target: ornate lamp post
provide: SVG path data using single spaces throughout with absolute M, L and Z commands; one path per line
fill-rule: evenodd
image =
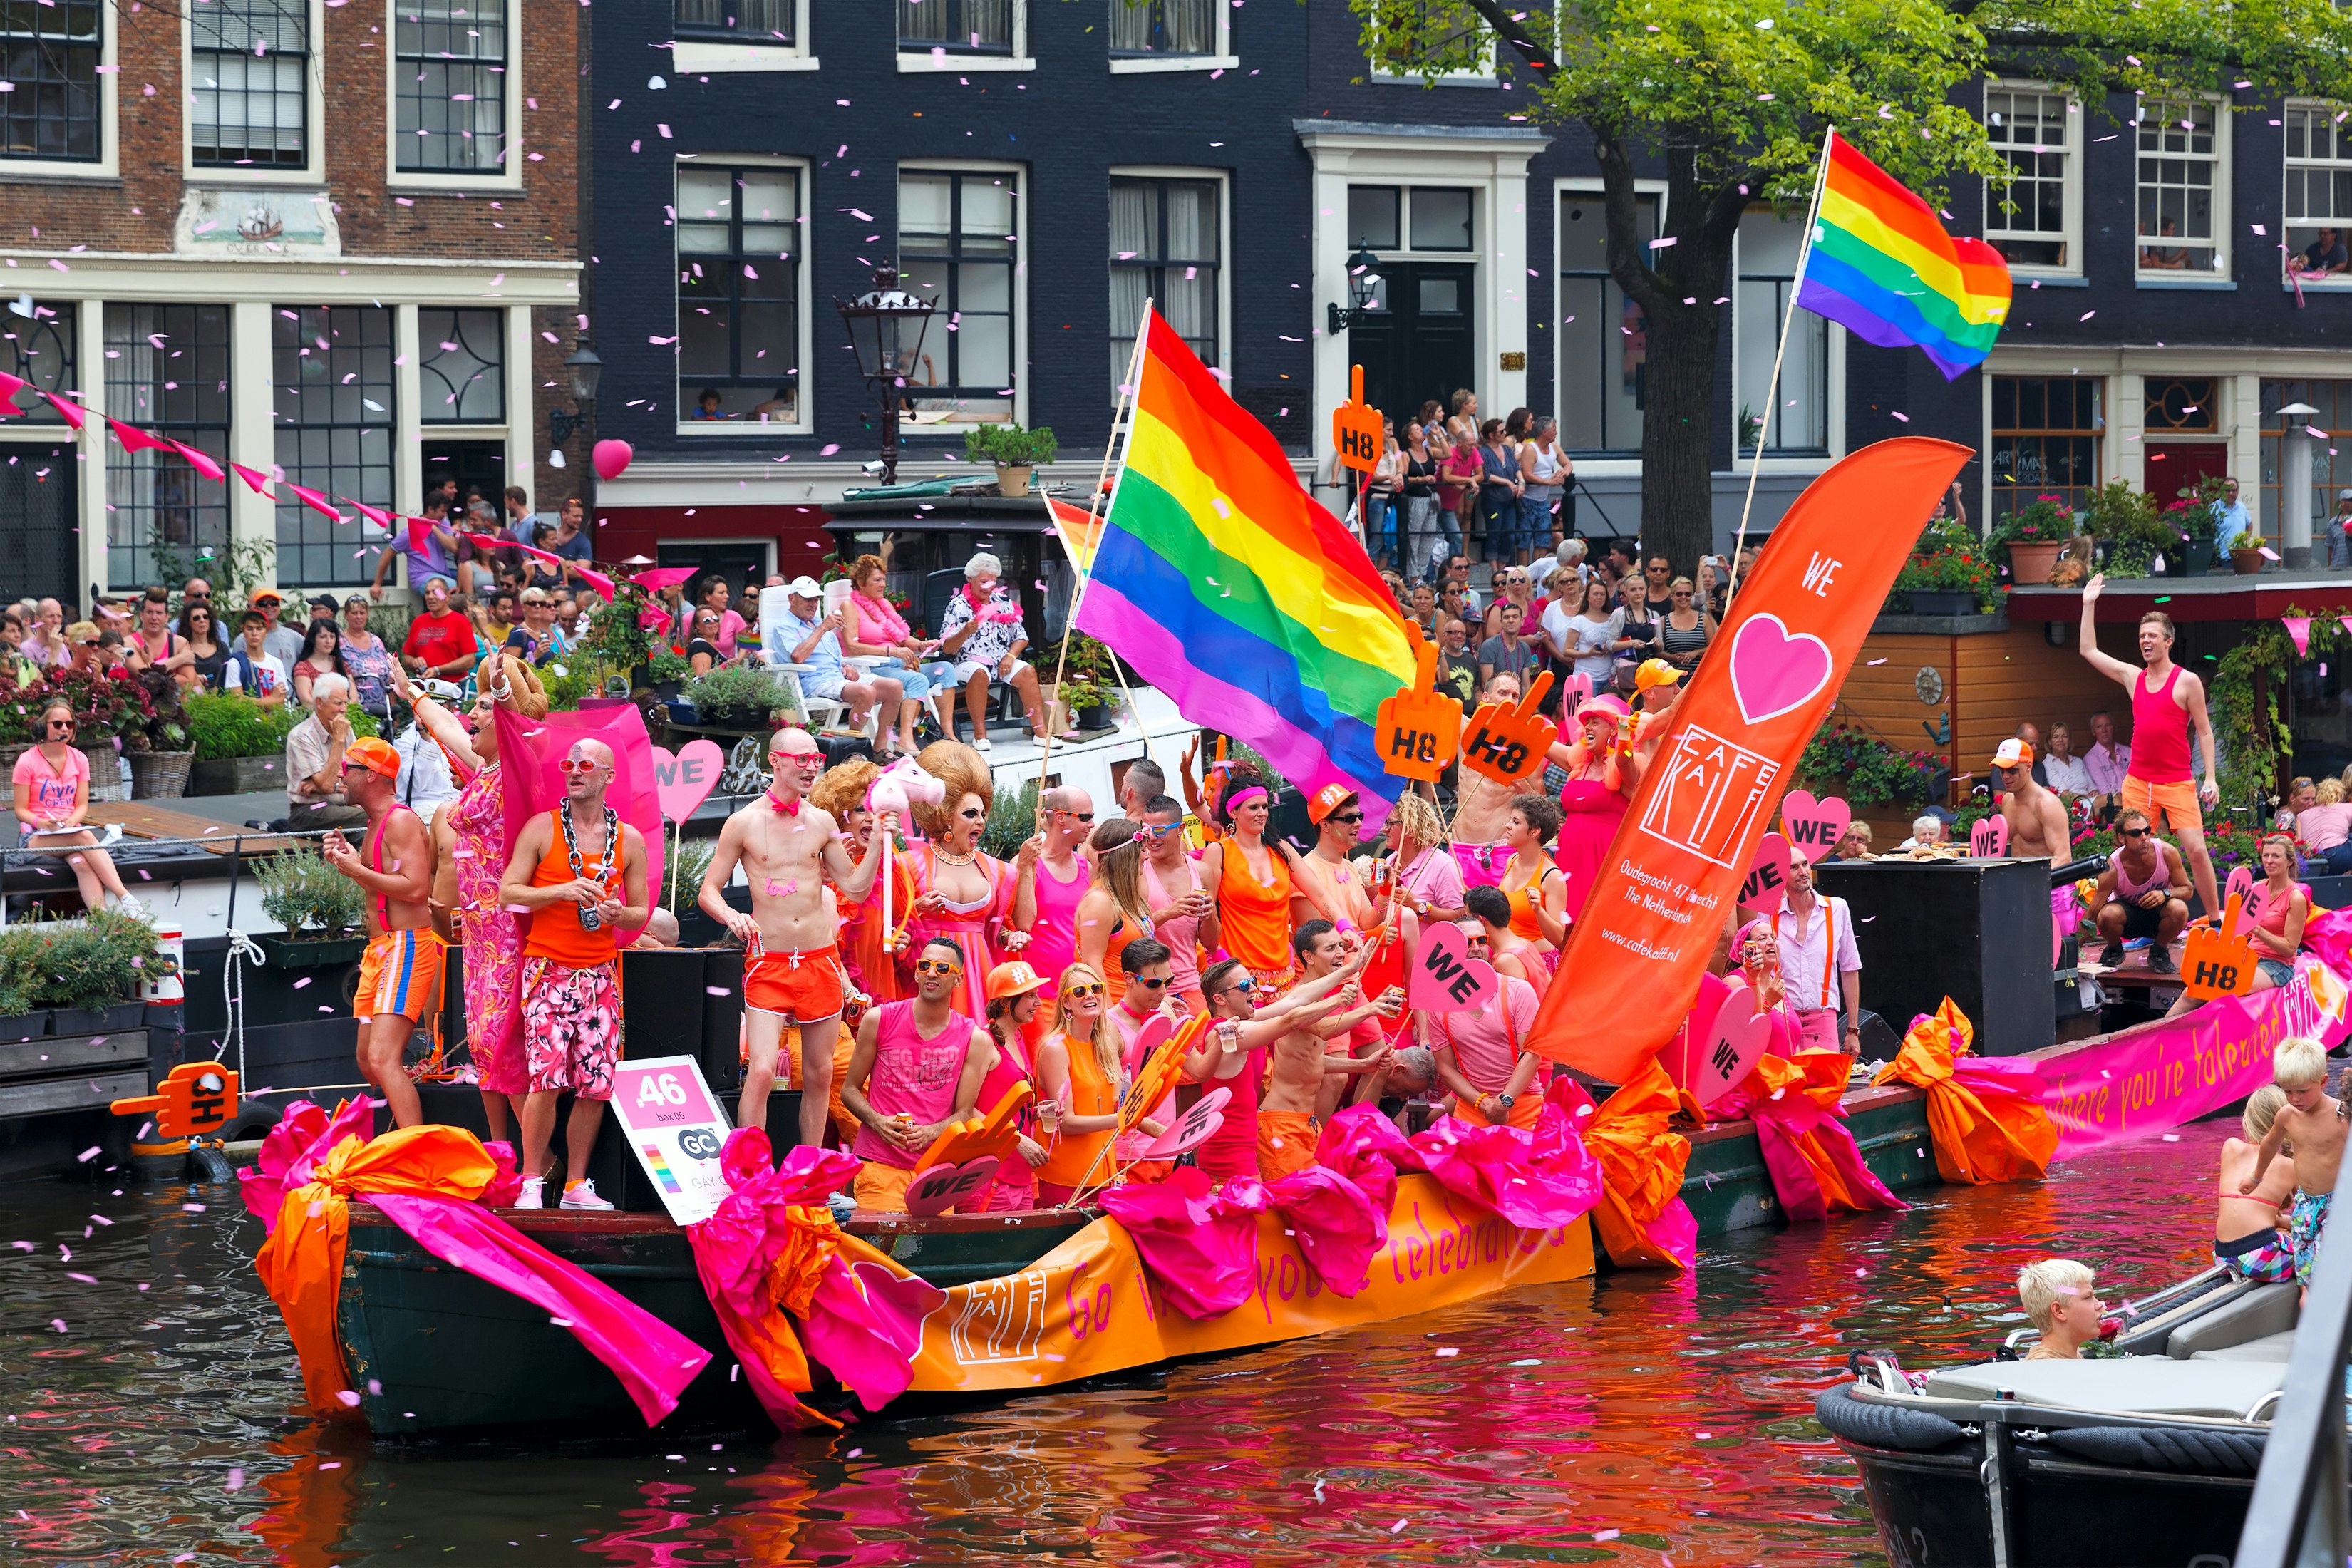
M 573 435 L 584 427 L 588 434 L 583 448 L 593 448 L 593 410 L 601 377 L 602 362 L 584 335 L 577 337 L 575 351 L 564 360 L 568 382 L 577 407 L 572 413 L 552 408 L 549 415 L 551 443 L 560 450 Z M 588 512 L 592 521 L 596 500 L 596 477 L 591 460 L 586 479 Z
M 1350 307 L 1344 309 L 1335 301 L 1327 303 L 1327 330 L 1328 335 L 1336 335 L 1348 330 L 1357 319 L 1373 308 L 1382 279 L 1377 269 L 1380 264 L 1377 258 L 1360 242 L 1360 249 L 1349 261 Z
M 879 384 L 883 401 L 882 484 L 896 483 L 898 412 L 908 377 L 920 361 L 922 342 L 937 305 L 899 287 L 899 274 L 893 265 L 875 267 L 872 289 L 849 302 L 835 300 L 864 379 Z

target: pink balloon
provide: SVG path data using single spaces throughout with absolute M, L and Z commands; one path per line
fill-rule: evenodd
M 633 449 L 627 442 L 612 437 L 596 442 L 592 453 L 592 464 L 600 479 L 609 481 L 620 476 L 633 460 Z

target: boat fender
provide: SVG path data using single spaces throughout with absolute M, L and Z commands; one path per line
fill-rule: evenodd
M 218 1143 L 207 1141 L 198 1142 L 192 1141 L 187 1158 L 189 1181 L 197 1184 L 218 1185 L 236 1185 L 238 1179 L 235 1163 Z
M 263 1101 L 247 1100 L 231 1120 L 213 1134 L 224 1143 L 243 1142 L 263 1137 L 281 1120 L 284 1108 Z
M 2047 1445 L 2074 1456 L 2120 1466 L 2173 1472 L 2252 1478 L 2260 1468 L 2265 1443 L 2264 1434 L 2189 1428 L 2127 1426 L 2095 1426 L 2050 1429 L 2046 1437 Z
M 1841 1384 L 1822 1392 L 1816 1402 L 1816 1419 L 1835 1436 L 1865 1447 L 1910 1451 L 1927 1451 L 1961 1441 L 1966 1435 L 1959 1426 L 1935 1413 L 1892 1405 L 1869 1404 L 1853 1398 L 1847 1385 Z

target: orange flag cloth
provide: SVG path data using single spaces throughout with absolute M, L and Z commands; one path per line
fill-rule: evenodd
M 1653 1057 L 1584 1122 L 1581 1137 L 1603 1173 L 1603 1193 L 1592 1215 L 1611 1259 L 1621 1267 L 1692 1268 L 1696 1258 L 1696 1221 L 1680 1197 L 1691 1149 L 1688 1138 L 1667 1130 L 1679 1100 L 1678 1091 L 1660 1061 Z
M 1973 1027 L 1957 1005 L 1948 996 L 1934 1015 L 1920 1017 L 1908 1033 L 1895 1060 L 1877 1075 L 1874 1083 L 1906 1082 L 1926 1089 L 1927 1116 L 1938 1173 L 1946 1183 L 1989 1184 L 2041 1178 L 2057 1148 L 2059 1134 L 2040 1097 L 2040 1080 L 2031 1068 L 1997 1058 L 1969 1058 Z

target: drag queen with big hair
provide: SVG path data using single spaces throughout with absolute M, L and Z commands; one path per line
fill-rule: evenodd
M 939 803 L 911 803 L 910 813 L 926 841 L 913 846 L 909 855 L 916 895 L 907 930 L 912 952 L 935 937 L 953 942 L 961 953 L 962 969 L 950 1000 L 956 1011 L 986 1026 L 986 975 L 997 961 L 1018 952 L 1027 943 L 1027 933 L 1005 929 L 1012 909 L 1015 880 L 1012 867 L 978 847 L 994 796 L 990 768 L 979 753 L 962 742 L 944 739 L 921 750 L 916 763 L 941 782 L 944 795 Z

